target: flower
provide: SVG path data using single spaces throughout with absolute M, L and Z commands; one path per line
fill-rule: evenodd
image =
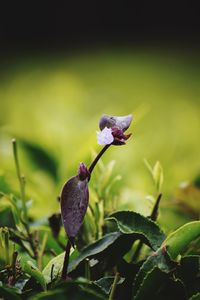
M 110 128 L 105 127 L 102 131 L 98 132 L 97 131 L 97 136 L 98 144 L 102 145 L 111 144 L 114 140 L 114 138 L 112 134 L 112 129 Z
M 129 127 L 131 123 L 132 119 L 132 115 L 123 116 L 117 117 L 119 116 L 115 116 L 103 115 L 100 120 L 99 125 L 101 132 L 97 132 L 97 139 L 99 144 L 102 145 L 107 145 L 111 144 L 116 145 L 124 145 L 126 141 L 131 135 L 132 134 L 125 135 L 124 133 Z

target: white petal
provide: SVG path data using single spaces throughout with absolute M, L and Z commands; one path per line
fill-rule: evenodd
M 112 134 L 112 129 L 110 128 L 105 127 L 101 132 L 97 132 L 97 138 L 98 144 L 102 145 L 111 144 L 114 140 L 114 138 Z

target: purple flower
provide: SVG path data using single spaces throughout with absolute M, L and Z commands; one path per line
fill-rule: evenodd
M 101 132 L 97 132 L 97 139 L 99 144 L 102 145 L 107 145 L 111 144 L 116 145 L 124 145 L 126 141 L 131 135 L 132 134 L 125 135 L 124 133 L 129 127 L 131 123 L 132 119 L 132 115 L 123 116 L 119 117 L 115 116 L 103 115 L 100 120 L 99 125 Z
M 97 133 L 97 138 L 98 144 L 102 145 L 111 144 L 114 140 L 114 138 L 112 134 L 112 129 L 110 128 L 105 127 L 102 131 L 98 132 Z

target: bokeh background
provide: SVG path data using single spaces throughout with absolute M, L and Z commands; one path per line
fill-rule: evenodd
M 56 200 L 63 184 L 68 178 L 76 173 L 79 162 L 83 161 L 89 164 L 93 155 L 101 149 L 96 140 L 96 133 L 100 116 L 104 113 L 114 115 L 133 114 L 134 120 L 129 131 L 133 133 L 131 140 L 124 147 L 113 147 L 105 155 L 102 161 L 106 164 L 112 160 L 116 160 L 113 170 L 113 176 L 120 175 L 122 180 L 116 181 L 114 189 L 118 195 L 119 207 L 132 209 L 148 215 L 151 205 L 148 195 L 155 195 L 153 183 L 144 162 L 146 158 L 153 166 L 158 159 L 163 166 L 164 176 L 161 222 L 170 228 L 176 227 L 190 219 L 199 217 L 200 207 L 199 177 L 200 171 L 199 140 L 200 120 L 200 82 L 199 23 L 198 10 L 188 2 L 186 4 L 161 7 L 140 3 L 132 7 L 122 3 L 100 5 L 93 3 L 64 3 L 22 4 L 12 4 L 1 8 L 0 44 L 0 189 L 5 192 L 18 192 L 12 149 L 11 139 L 16 138 L 18 142 L 21 167 L 26 178 L 27 196 L 33 200 L 32 217 L 41 218 L 60 209 Z

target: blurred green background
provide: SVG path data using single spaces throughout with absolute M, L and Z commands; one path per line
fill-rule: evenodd
M 123 177 L 114 186 L 119 193 L 120 205 L 126 208 L 132 208 L 145 214 L 149 213 L 149 203 L 145 196 L 155 193 L 151 179 L 143 161 L 145 157 L 153 165 L 158 159 L 164 168 L 164 182 L 163 189 L 164 199 L 168 201 L 168 207 L 175 197 L 177 189 L 181 182 L 193 182 L 200 172 L 199 140 L 200 118 L 200 65 L 198 52 L 194 50 L 184 51 L 178 47 L 172 49 L 153 47 L 106 47 L 81 51 L 61 51 L 46 55 L 41 54 L 21 56 L 5 60 L 1 65 L 0 82 L 0 189 L 6 192 L 17 192 L 18 188 L 12 151 L 11 139 L 15 137 L 19 143 L 19 154 L 22 172 L 25 173 L 27 194 L 33 201 L 32 216 L 42 217 L 59 210 L 57 199 L 63 184 L 68 178 L 76 173 L 79 162 L 90 163 L 92 155 L 100 150 L 101 146 L 97 145 L 96 133 L 100 116 L 104 113 L 114 115 L 123 115 L 132 113 L 134 117 L 133 123 L 128 131 L 133 134 L 126 146 L 114 147 L 107 152 L 103 158 L 105 164 L 111 160 L 115 160 L 114 175 L 119 174 Z M 195 199 L 195 208 L 199 205 L 199 193 Z

